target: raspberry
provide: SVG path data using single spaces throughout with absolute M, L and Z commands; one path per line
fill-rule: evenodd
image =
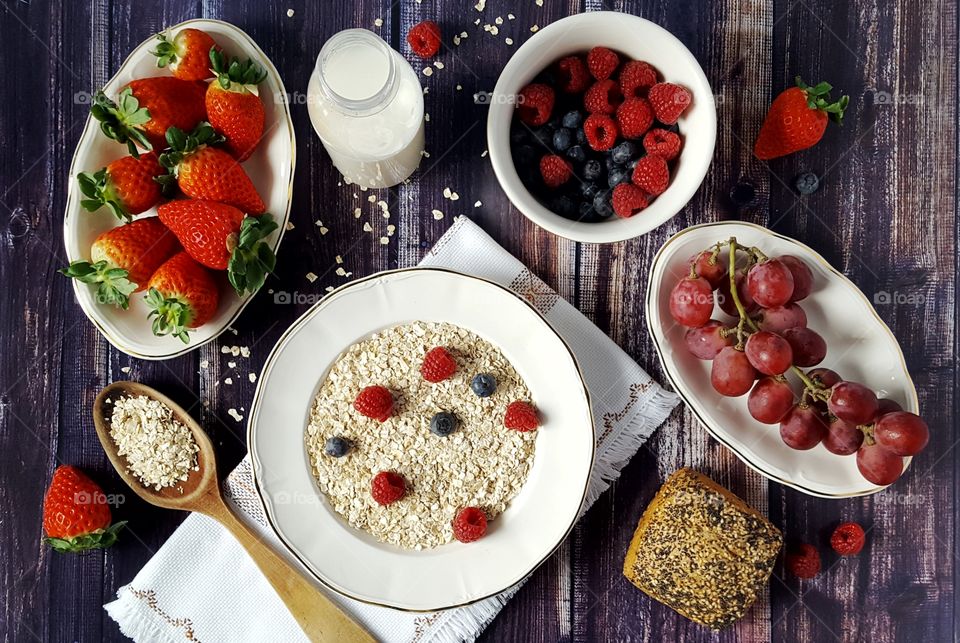
M 584 121 L 584 133 L 590 146 L 593 150 L 600 151 L 608 150 L 613 147 L 617 139 L 619 132 L 616 122 L 610 116 L 602 114 L 592 114 Z
M 646 194 L 638 187 L 630 183 L 621 183 L 616 186 L 613 191 L 612 201 L 613 209 L 616 215 L 622 218 L 628 218 L 633 216 L 647 207 L 649 203 Z
M 382 422 L 387 420 L 392 413 L 394 404 L 392 395 L 389 390 L 382 386 L 368 386 L 360 391 L 354 402 L 354 408 L 361 414 L 365 416 Z
M 564 159 L 557 155 L 547 155 L 541 158 L 539 166 L 544 183 L 549 187 L 558 187 L 567 181 L 572 174 L 572 169 L 569 163 Z
M 517 106 L 521 120 L 530 125 L 539 126 L 545 124 L 549 119 L 554 105 L 555 95 L 553 89 L 543 84 L 535 83 L 526 86 L 519 91 Z
M 680 116 L 692 103 L 692 94 L 684 87 L 670 83 L 663 82 L 652 86 L 648 93 L 648 98 L 652 106 L 657 119 L 664 124 L 671 125 L 676 123 Z
M 559 79 L 558 84 L 561 91 L 568 93 L 579 93 L 584 91 L 591 85 L 591 78 L 586 66 L 581 58 L 577 56 L 570 56 L 560 60 L 557 64 L 557 75 Z
M 865 533 L 863 529 L 859 524 L 852 522 L 846 522 L 838 525 L 831 536 L 830 541 L 831 546 L 836 553 L 842 556 L 856 555 L 863 549 L 865 542 Z
M 434 21 L 422 21 L 410 29 L 406 38 L 414 54 L 422 58 L 431 58 L 439 52 L 442 43 L 440 27 Z
M 609 79 L 619 65 L 619 57 L 616 53 L 609 49 L 604 47 L 595 47 L 587 53 L 587 66 L 592 76 L 599 81 Z
M 649 155 L 639 159 L 631 177 L 633 184 L 648 194 L 655 196 L 663 193 L 669 185 L 670 179 L 669 170 L 665 160 L 658 156 Z
M 611 79 L 596 82 L 587 90 L 584 96 L 584 105 L 587 111 L 591 113 L 595 113 L 612 114 L 622 100 L 622 95 L 618 85 Z
M 436 383 L 447 379 L 455 373 L 457 365 L 455 360 L 444 347 L 435 347 L 428 351 L 425 356 L 420 368 L 420 372 L 424 379 L 432 383 Z
M 653 111 L 648 101 L 643 98 L 631 98 L 625 100 L 617 109 L 616 116 L 620 131 L 623 137 L 630 139 L 635 139 L 644 135 L 649 129 L 653 122 Z
M 810 579 L 815 577 L 819 572 L 821 568 L 821 562 L 820 555 L 817 549 L 811 545 L 806 543 L 801 543 L 786 555 L 785 559 L 787 568 L 792 574 L 802 579 Z
M 659 128 L 654 128 L 647 133 L 643 139 L 643 146 L 648 154 L 661 157 L 666 161 L 674 160 L 679 155 L 682 146 L 682 142 L 678 134 L 671 131 Z
M 485 535 L 487 528 L 487 518 L 483 511 L 475 507 L 466 507 L 459 511 L 452 522 L 454 537 L 461 542 L 466 543 L 476 541 Z
M 400 475 L 391 471 L 383 471 L 375 475 L 371 483 L 371 494 L 374 500 L 379 504 L 385 506 L 402 499 L 406 493 L 406 486 L 404 478 Z
M 640 97 L 645 96 L 649 88 L 656 84 L 658 79 L 656 70 L 649 64 L 643 61 L 629 61 L 624 66 L 620 74 L 620 86 L 624 97 L 629 98 Z
M 514 401 L 509 404 L 506 410 L 504 418 L 504 427 L 526 433 L 539 427 L 539 421 L 536 409 L 527 402 L 519 401 Z

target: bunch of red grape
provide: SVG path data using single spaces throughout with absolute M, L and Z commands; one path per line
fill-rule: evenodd
M 759 423 L 778 424 L 782 441 L 792 449 L 808 450 L 822 443 L 829 452 L 840 455 L 856 454 L 858 469 L 865 479 L 877 485 L 888 485 L 898 479 L 903 470 L 903 457 L 915 455 L 925 447 L 929 438 L 928 426 L 919 416 L 903 411 L 899 404 L 889 399 L 880 399 L 863 384 L 845 380 L 828 368 L 800 369 L 817 366 L 824 358 L 828 348 L 823 338 L 807 326 L 807 316 L 798 303 L 811 293 L 814 277 L 805 262 L 791 254 L 768 258 L 758 248 L 741 246 L 732 238 L 698 254 L 690 260 L 690 273 L 678 282 L 670 293 L 669 307 L 672 318 L 687 329 L 684 340 L 690 353 L 701 360 L 711 360 L 711 384 L 722 395 L 736 397 L 749 393 L 747 404 L 749 412 Z M 712 318 L 716 302 L 725 313 L 738 320 L 730 324 Z M 786 375 L 789 370 L 799 379 L 802 391 L 798 398 Z

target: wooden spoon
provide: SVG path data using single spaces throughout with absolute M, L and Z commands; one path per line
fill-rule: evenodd
M 97 434 L 109 459 L 119 474 L 135 493 L 149 503 L 165 508 L 199 512 L 213 518 L 231 532 L 257 565 L 311 641 L 341 641 L 374 642 L 374 638 L 322 593 L 284 558 L 267 546 L 241 521 L 237 518 L 221 497 L 213 447 L 205 431 L 179 405 L 151 387 L 131 381 L 119 381 L 109 385 L 101 391 L 94 402 L 93 413 Z M 157 491 L 144 485 L 128 471 L 126 458 L 118 454 L 117 447 L 110 434 L 110 419 L 113 407 L 105 401 L 140 395 L 159 401 L 171 409 L 180 422 L 190 429 L 199 447 L 198 460 L 199 470 L 191 472 L 186 481 Z

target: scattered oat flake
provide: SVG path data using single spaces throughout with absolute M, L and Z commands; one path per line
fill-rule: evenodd
M 504 43 L 509 46 L 514 44 L 512 43 L 514 42 L 512 38 L 506 37 Z
M 241 356 L 245 358 L 249 358 L 251 353 L 249 347 L 243 346 L 245 347 L 239 347 L 238 351 Z
M 530 27 L 530 32 L 536 32 L 539 30 L 539 26 L 535 24 Z
M 488 154 L 488 150 L 484 150 L 481 154 L 481 158 L 483 158 L 487 156 Z
M 456 86 L 456 90 L 459 91 L 463 90 L 462 89 L 462 85 L 458 84 Z
M 440 61 L 435 61 L 433 66 L 439 70 L 445 69 L 444 68 L 444 64 Z
M 479 25 L 481 21 L 480 20 L 479 18 L 474 21 L 475 26 L 476 25 Z
M 444 215 L 442 211 L 433 208 L 432 212 L 434 219 L 437 220 L 443 219 Z
M 451 191 L 449 187 L 445 187 L 442 193 L 444 197 L 449 199 L 451 195 Z
M 336 289 L 332 286 L 327 286 L 325 289 L 327 293 L 332 292 Z
M 429 113 L 425 113 L 424 118 L 425 122 L 429 122 L 430 120 L 430 115 Z
M 449 197 L 451 201 L 456 201 L 460 198 L 458 193 L 456 192 L 452 192 Z
M 295 227 L 293 223 L 288 221 L 285 225 L 285 229 L 286 231 L 290 231 L 294 229 Z
M 465 31 L 463 31 L 459 34 L 462 39 L 467 39 L 468 37 L 468 33 Z
M 482 206 L 482 202 L 479 200 L 478 200 L 474 203 L 474 207 L 477 208 L 481 207 Z
M 229 408 L 227 412 L 236 422 L 240 422 L 243 420 L 243 416 L 234 408 Z
M 507 17 L 509 21 L 510 20 L 515 20 L 515 15 L 511 13 L 509 13 Z
M 338 267 L 336 270 L 336 274 L 339 276 L 346 276 L 346 272 L 342 267 Z
M 486 0 L 478 0 L 474 7 L 478 12 L 482 12 L 484 9 L 486 4 Z
M 355 208 L 354 213 L 354 217 L 357 218 L 361 217 L 362 216 L 362 212 L 361 208 Z
M 453 38 L 453 43 L 457 46 L 459 46 L 461 41 L 461 39 L 459 35 L 454 35 Z
M 291 8 L 286 11 L 286 15 L 289 17 L 293 17 L 295 14 L 295 10 Z
M 343 259 L 341 255 L 337 255 L 335 258 L 335 262 L 338 264 L 343 264 Z
M 368 202 L 373 203 L 377 202 L 377 198 L 375 194 L 370 194 L 367 198 Z
M 315 282 L 316 281 L 318 277 L 315 273 L 311 272 L 309 272 L 305 275 L 307 280 L 311 283 Z
M 237 364 L 235 361 L 228 361 L 227 366 L 232 369 L 235 368 L 236 368 Z
M 321 226 L 319 230 L 322 236 L 328 234 L 329 230 L 327 227 Z
M 373 228 L 372 229 L 372 225 L 368 222 L 363 223 L 363 228 L 362 228 L 364 232 L 371 232 Z
M 378 18 L 374 20 L 374 25 L 377 27 L 381 27 L 383 24 L 383 20 L 380 18 Z
M 228 385 L 232 385 L 234 383 L 233 382 L 232 378 L 228 377 L 223 380 L 224 384 Z
M 433 73 L 433 68 L 428 66 L 423 69 L 422 73 L 426 76 L 431 76 Z
M 209 361 L 207 360 L 201 360 L 201 362 L 199 364 L 200 368 L 208 368 L 209 364 Z
M 497 16 L 495 19 L 495 23 L 498 25 L 502 25 L 503 23 L 503 19 L 501 16 Z
M 396 229 L 396 225 L 391 224 L 387 226 L 387 233 L 390 237 L 391 236 L 395 233 Z
M 130 372 L 131 370 L 132 369 L 128 366 L 125 366 L 120 368 L 121 372 L 125 373 L 125 374 Z
M 380 237 L 379 241 L 381 245 L 385 245 L 389 244 L 389 239 L 387 236 L 384 236 Z
M 250 372 L 248 375 L 248 380 L 252 383 L 256 381 L 257 377 L 256 373 Z
M 221 349 L 221 353 L 225 353 L 223 354 L 229 353 L 231 352 L 231 348 L 228 346 L 222 346 Z

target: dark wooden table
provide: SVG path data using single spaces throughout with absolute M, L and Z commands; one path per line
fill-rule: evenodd
M 671 234 L 693 223 L 735 218 L 759 223 L 812 245 L 871 297 L 893 294 L 877 311 L 899 337 L 933 433 L 932 444 L 895 488 L 872 497 L 837 501 L 815 499 L 762 479 L 706 434 L 683 408 L 678 408 L 552 558 L 539 570 L 481 638 L 490 641 L 674 640 L 956 641 L 957 495 L 960 452 L 955 447 L 958 372 L 956 167 L 957 9 L 954 0 L 701 0 L 602 2 L 596 0 L 489 2 L 481 14 L 472 2 L 205 2 L 65 2 L 0 0 L 0 66 L 3 70 L 0 142 L 0 555 L 0 631 L 5 641 L 90 641 L 123 638 L 102 608 L 176 528 L 184 516 L 149 507 L 128 494 L 116 516 L 130 521 L 130 531 L 112 551 L 81 557 L 55 555 L 40 544 L 41 499 L 54 466 L 67 462 L 87 468 L 109 492 L 123 492 L 94 435 L 89 409 L 98 388 L 115 379 L 134 379 L 162 388 L 200 418 L 212 435 L 225 471 L 243 457 L 245 427 L 227 412 L 248 407 L 254 389 L 246 374 L 258 371 L 275 340 L 309 303 L 277 304 L 267 292 L 256 297 L 231 333 L 189 355 L 166 362 L 140 362 L 112 349 L 80 312 L 67 280 L 54 272 L 64 264 L 61 230 L 69 163 L 88 111 L 83 97 L 109 79 L 130 50 L 154 32 L 190 17 L 212 17 L 234 22 L 254 37 L 276 64 L 289 90 L 304 92 L 316 53 L 327 36 L 347 27 L 370 27 L 408 55 L 403 33 L 422 18 L 439 21 L 447 37 L 464 30 L 470 36 L 441 55 L 446 68 L 427 79 L 427 158 L 413 183 L 387 192 L 398 233 L 385 245 L 361 226 L 378 208 L 343 185 L 312 132 L 304 104 L 292 106 L 299 146 L 291 230 L 285 238 L 272 288 L 314 296 L 346 281 L 336 273 L 338 254 L 354 277 L 416 262 L 460 213 L 472 217 L 610 335 L 652 374 L 661 374 L 644 321 L 645 271 L 654 252 Z M 677 218 L 641 239 L 599 247 L 567 242 L 536 228 L 508 204 L 485 157 L 485 107 L 472 102 L 474 91 L 491 90 L 503 64 L 532 31 L 570 13 L 605 8 L 650 18 L 678 35 L 701 61 L 718 97 L 719 134 L 714 164 L 697 196 Z M 870 529 L 868 547 L 857 559 L 825 558 L 825 573 L 803 584 L 777 568 L 769 591 L 740 623 L 718 636 L 686 621 L 631 587 L 620 574 L 624 551 L 639 515 L 665 476 L 683 464 L 703 469 L 769 515 L 790 540 L 823 541 L 839 519 L 856 519 Z M 846 124 L 813 150 L 768 164 L 754 160 L 749 151 L 768 101 L 798 73 L 810 81 L 826 78 L 853 98 Z M 824 187 L 808 198 L 798 198 L 789 185 L 801 169 L 822 174 Z M 757 205 L 738 211 L 725 195 L 741 179 L 757 185 Z M 249 359 L 221 354 L 224 344 L 250 347 Z M 441 197 L 444 186 L 461 194 L 455 205 Z M 481 29 L 503 16 L 497 37 Z M 428 212 L 440 205 L 449 217 L 437 222 Z

